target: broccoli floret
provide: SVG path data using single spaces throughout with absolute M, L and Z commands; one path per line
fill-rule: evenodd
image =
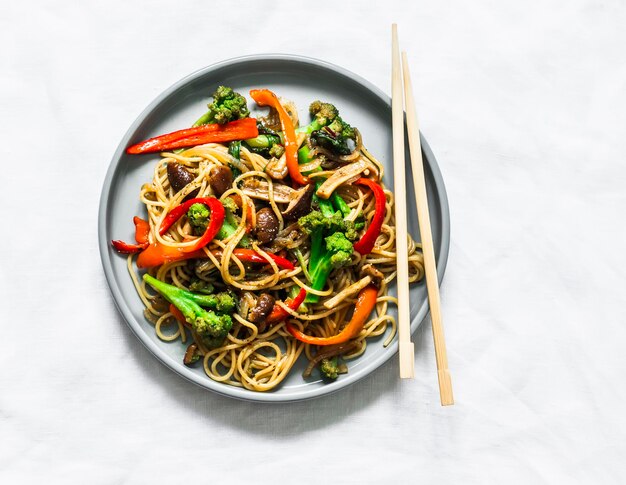
M 232 325 L 232 318 L 228 315 L 218 315 L 210 310 L 204 313 L 207 315 L 202 316 L 198 316 L 192 324 L 194 330 L 206 346 L 210 348 L 219 347 L 225 339 Z
M 187 218 L 192 228 L 194 235 L 201 236 L 206 230 L 210 217 L 210 211 L 206 205 L 200 203 L 196 203 L 191 205 L 187 212 Z
M 357 233 L 353 222 L 344 220 L 340 212 L 331 212 L 330 215 L 325 215 L 320 211 L 314 210 L 299 219 L 298 222 L 303 231 L 310 235 L 320 230 L 324 230 L 330 233 L 343 233 L 348 240 L 356 240 Z
M 332 104 L 319 101 L 314 101 L 309 108 L 311 115 L 315 116 L 310 124 L 297 130 L 300 133 L 307 133 L 313 143 L 333 152 L 338 155 L 346 155 L 352 153 L 355 146 L 356 134 L 354 128 L 344 121 L 339 115 L 338 109 Z M 299 149 L 298 153 L 299 163 L 304 164 L 311 160 L 309 147 L 306 144 Z
M 344 234 L 340 232 L 337 232 L 325 238 L 326 245 L 326 249 L 330 255 L 330 263 L 333 269 L 347 265 L 351 261 L 351 257 L 353 250 L 353 244 L 348 240 Z
M 209 282 L 195 276 L 189 284 L 189 290 L 193 292 L 205 294 L 214 294 L 214 286 Z
M 323 359 L 320 364 L 319 368 L 321 373 L 323 377 L 333 380 L 337 379 L 339 372 L 339 368 L 338 361 L 337 357 L 330 359 Z
M 320 211 L 315 210 L 304 216 L 299 219 L 298 222 L 299 225 L 303 231 L 310 235 L 314 232 L 319 229 L 326 229 L 329 225 L 328 218 L 323 215 Z
M 352 241 L 357 238 L 357 232 L 355 226 L 353 222 L 344 220 L 342 215 L 340 212 L 336 212 L 329 218 L 329 222 L 328 222 L 331 232 L 342 233 L 348 240 Z
M 348 155 L 354 150 L 356 139 L 356 134 L 355 129 L 338 116 L 330 124 L 318 130 L 312 132 L 310 136 L 311 140 L 316 144 L 333 152 L 339 155 Z
M 310 114 L 313 115 L 320 128 L 327 125 L 337 118 L 339 114 L 338 110 L 333 104 L 320 101 L 316 100 L 310 104 L 309 109 Z
M 224 207 L 224 208 L 229 210 L 232 212 L 236 212 L 239 208 L 236 203 L 233 199 L 232 197 L 226 197 L 220 201 Z
M 233 293 L 226 291 L 228 292 L 222 292 L 212 295 L 216 298 L 215 308 L 218 312 L 227 313 L 232 313 L 237 305 L 236 299 Z
M 203 204 L 197 203 L 191 205 L 187 212 L 187 218 L 192 228 L 193 235 L 200 236 L 205 232 L 209 222 L 210 216 L 210 210 Z M 232 198 L 226 198 L 222 203 L 225 208 L 225 219 L 221 227 L 216 236 L 217 239 L 222 240 L 234 234 L 237 230 L 238 222 L 233 215 L 231 209 L 234 204 L 234 209 L 238 209 Z M 249 247 L 250 243 L 249 238 L 244 235 L 238 244 L 243 247 Z
M 224 124 L 236 120 L 248 117 L 250 113 L 247 107 L 247 103 L 245 97 L 233 90 L 232 88 L 224 86 L 219 86 L 213 94 L 213 101 L 208 105 L 209 111 L 196 121 L 193 126 L 197 126 L 212 123 Z
M 311 288 L 318 290 L 322 290 L 332 270 L 350 264 L 353 246 L 349 239 L 355 239 L 357 234 L 353 223 L 343 220 L 340 212 L 332 212 L 332 205 L 329 214 L 326 205 L 329 201 L 323 201 L 319 211 L 313 211 L 297 221 L 303 231 L 310 235 L 311 247 L 309 262 L 309 273 L 311 277 Z M 304 302 L 313 303 L 319 301 L 319 296 L 309 293 Z
M 281 141 L 280 137 L 278 135 L 270 134 L 259 134 L 257 137 L 245 140 L 243 142 L 248 149 L 254 153 L 256 153 L 265 156 L 271 155 L 271 150 L 278 150 L 277 146 L 284 150 L 284 148 L 280 145 Z
M 143 279 L 179 310 L 206 346 L 211 348 L 219 346 L 225 339 L 232 326 L 232 317 L 227 314 L 219 314 L 223 312 L 232 312 L 235 307 L 235 300 L 232 294 L 222 293 L 215 295 L 204 295 L 196 294 L 161 281 L 145 273 Z M 208 310 L 202 307 L 213 308 Z
M 319 130 L 333 122 L 338 117 L 339 113 L 336 107 L 332 104 L 316 100 L 310 104 L 309 111 L 313 118 L 310 124 L 299 128 L 295 131 L 298 133 L 303 133 L 310 134 L 315 131 Z
M 269 155 L 276 158 L 279 158 L 284 154 L 285 150 L 284 146 L 279 144 L 274 144 L 270 150 L 269 151 Z

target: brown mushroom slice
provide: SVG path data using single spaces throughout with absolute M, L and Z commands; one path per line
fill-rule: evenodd
M 310 212 L 312 199 L 315 192 L 315 184 L 309 184 L 297 190 L 293 191 L 292 196 L 293 197 L 285 211 L 281 212 L 285 219 L 292 220 L 297 219 L 305 215 Z
M 376 266 L 370 263 L 363 266 L 360 271 L 360 277 L 364 277 L 368 276 L 371 277 L 372 283 L 380 289 L 381 284 L 385 277 L 383 273 L 374 267 Z
M 183 361 L 184 365 L 189 366 L 196 362 L 200 359 L 201 355 L 198 346 L 193 342 L 187 349 L 184 355 Z
M 262 293 L 258 299 L 256 304 L 254 308 L 250 311 L 247 318 L 251 322 L 258 325 L 263 323 L 273 310 L 275 303 L 275 298 L 267 293 Z
M 261 181 L 257 179 L 248 178 L 243 182 L 242 191 L 249 197 L 260 200 L 269 201 L 269 183 L 266 181 Z M 292 194 L 295 190 L 285 184 L 273 184 L 273 193 L 275 202 L 280 203 L 290 203 L 292 199 Z
M 167 165 L 167 175 L 171 188 L 177 193 L 181 191 L 185 187 L 195 179 L 195 176 L 190 172 L 181 164 L 177 162 L 171 161 Z M 198 193 L 199 189 L 196 189 L 186 196 L 186 200 L 195 197 Z
M 271 243 L 275 238 L 279 230 L 279 220 L 271 208 L 266 207 L 259 210 L 256 214 L 256 224 L 255 233 L 258 240 L 263 244 Z
M 276 253 L 284 249 L 290 249 L 299 245 L 298 240 L 304 235 L 297 222 L 293 222 L 279 232 L 269 248 L 270 252 Z
M 232 170 L 228 167 L 224 165 L 217 165 L 212 167 L 209 173 L 210 181 L 209 183 L 214 193 L 219 197 L 225 192 L 232 187 L 233 177 Z
M 360 161 L 343 166 L 334 172 L 319 188 L 316 193 L 320 197 L 327 200 L 339 186 L 350 181 L 354 181 L 360 174 L 368 168 L 368 164 L 363 160 L 358 160 Z

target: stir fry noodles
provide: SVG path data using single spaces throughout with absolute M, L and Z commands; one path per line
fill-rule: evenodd
M 316 100 L 309 105 L 310 119 L 300 121 L 296 105 L 266 89 L 251 90 L 250 97 L 258 106 L 271 108 L 265 117 L 251 118 L 246 97 L 222 85 L 215 92 L 208 111 L 189 128 L 146 140 L 126 149 L 131 154 L 160 153 L 151 180 L 138 191 L 146 213 L 134 218 L 136 242 L 111 241 L 116 251 L 128 255 L 127 267 L 145 307 L 145 317 L 154 325 L 157 336 L 166 342 L 179 341 L 185 346 L 184 365 L 201 366 L 212 380 L 257 391 L 270 391 L 282 382 L 303 353 L 309 363 L 303 377 L 331 382 L 347 372 L 349 364 L 365 351 L 369 338 L 384 338 L 385 347 L 394 339 L 397 325 L 388 308 L 397 302 L 387 291 L 396 274 L 394 196 L 383 184 L 384 166 L 366 149 L 358 129 L 345 122 L 334 105 Z M 423 260 L 419 245 L 409 240 L 410 282 L 423 278 Z

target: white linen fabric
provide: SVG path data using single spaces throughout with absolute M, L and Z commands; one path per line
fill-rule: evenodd
M 282 483 L 622 483 L 626 482 L 625 289 L 624 215 L 626 208 L 626 3 L 617 0 L 479 1 L 362 2 L 221 1 L 33 2 L 3 2 L 0 8 L 0 76 L 1 189 L 0 292 L 2 296 L 0 352 L 0 483 Z M 398 21 L 402 48 L 408 51 L 422 128 L 439 162 L 447 187 L 453 224 L 450 258 L 442 289 L 443 314 L 456 406 L 440 408 L 429 321 L 414 335 L 416 379 L 399 381 L 396 357 L 364 381 L 332 396 L 297 404 L 261 405 L 223 398 L 188 383 L 164 367 L 133 336 L 114 306 L 100 263 L 96 235 L 99 195 L 110 158 L 129 125 L 155 96 L 188 73 L 226 58 L 255 53 L 282 52 L 318 57 L 350 69 L 390 93 L 390 23 Z

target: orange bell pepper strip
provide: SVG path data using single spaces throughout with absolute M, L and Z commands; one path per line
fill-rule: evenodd
M 301 185 L 306 185 L 310 181 L 300 173 L 297 154 L 298 149 L 296 133 L 291 119 L 274 93 L 267 89 L 255 89 L 250 91 L 251 96 L 259 106 L 268 106 L 275 109 L 278 113 L 285 141 L 285 153 L 288 172 L 292 180 Z
M 158 266 L 170 262 L 182 260 L 207 257 L 206 256 L 205 252 L 201 249 L 189 252 L 183 251 L 183 248 L 179 247 L 168 246 L 155 241 L 144 249 L 139 255 L 136 262 L 138 268 L 148 268 Z
M 130 154 L 140 154 L 158 152 L 180 148 L 190 147 L 208 143 L 224 143 L 232 141 L 258 137 L 258 130 L 255 118 L 245 118 L 221 125 L 219 124 L 208 124 L 176 131 L 168 134 L 162 135 L 145 140 L 128 148 L 126 152 Z
M 324 346 L 340 344 L 348 341 L 357 335 L 362 329 L 370 314 L 374 308 L 377 298 L 378 290 L 374 285 L 369 285 L 361 290 L 358 296 L 353 315 L 349 323 L 336 335 L 329 337 L 315 337 L 307 335 L 293 327 L 288 321 L 286 328 L 289 333 L 298 340 L 310 344 Z

